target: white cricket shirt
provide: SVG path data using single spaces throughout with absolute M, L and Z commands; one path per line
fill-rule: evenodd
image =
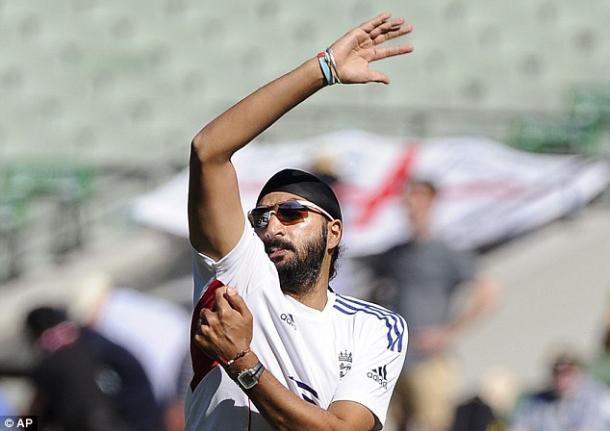
M 248 305 L 254 318 L 252 349 L 269 372 L 291 391 L 306 400 L 326 410 L 334 401 L 349 400 L 365 405 L 376 416 L 376 429 L 382 428 L 393 389 L 404 362 L 407 345 L 407 330 L 404 318 L 380 306 L 350 297 L 328 292 L 328 301 L 322 312 L 304 305 L 281 291 L 277 271 L 265 252 L 263 243 L 248 224 L 237 245 L 224 257 L 216 262 L 202 254 L 194 253 L 195 308 L 191 328 L 191 355 L 195 374 L 186 401 L 187 431 L 247 430 L 268 430 L 272 429 L 238 385 L 229 377 L 221 366 L 213 362 L 194 344 L 193 335 L 201 307 L 212 307 L 215 287 L 226 285 L 235 287 Z M 211 269 L 215 275 L 215 280 L 209 283 L 202 275 Z

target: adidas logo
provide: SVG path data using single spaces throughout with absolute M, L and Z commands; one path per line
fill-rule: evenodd
M 387 383 L 388 385 L 387 376 L 387 371 L 386 364 L 373 369 L 367 373 L 367 377 L 372 379 L 385 389 L 387 389 Z
M 282 313 L 280 316 L 281 320 L 283 321 L 287 324 L 294 330 L 296 330 L 297 329 L 293 315 L 290 313 Z

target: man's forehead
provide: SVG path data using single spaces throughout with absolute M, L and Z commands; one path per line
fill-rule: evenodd
M 278 191 L 269 193 L 262 197 L 258 205 L 265 206 L 272 205 L 276 203 L 285 201 L 293 199 L 299 200 L 303 200 L 304 198 L 298 195 L 288 192 Z

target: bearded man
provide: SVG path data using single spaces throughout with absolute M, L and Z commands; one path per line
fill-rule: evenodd
M 231 156 L 292 108 L 322 88 L 339 82 L 345 84 L 377 82 L 389 84 L 388 76 L 368 69 L 370 62 L 411 52 L 412 45 L 382 46 L 383 42 L 405 35 L 412 29 L 403 19 L 382 14 L 351 30 L 328 49 L 250 95 L 208 124 L 193 138 L 190 169 L 189 214 L 190 239 L 194 249 L 195 309 L 193 313 L 191 355 L 195 373 L 187 399 L 187 430 L 339 430 L 362 431 L 382 428 L 393 389 L 404 362 L 407 340 L 406 324 L 402 317 L 375 304 L 336 294 L 330 289 L 329 282 L 334 275 L 343 226 L 340 204 L 331 188 L 315 176 L 300 170 L 288 169 L 278 172 L 264 186 L 253 209 L 244 217 Z M 214 280 L 208 283 L 202 274 L 214 273 Z

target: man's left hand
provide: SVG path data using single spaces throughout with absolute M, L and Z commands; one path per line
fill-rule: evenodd
M 249 349 L 252 340 L 253 322 L 253 317 L 243 299 L 233 287 L 222 287 L 215 290 L 215 305 L 213 310 L 203 308 L 200 313 L 199 331 L 194 337 L 197 344 L 211 359 L 224 363 L 234 358 L 240 353 Z

